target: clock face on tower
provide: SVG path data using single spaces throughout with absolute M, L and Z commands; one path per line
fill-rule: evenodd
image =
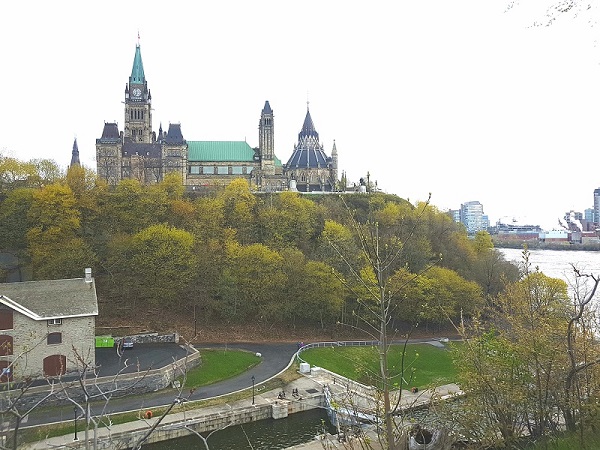
M 141 89 L 139 88 L 134 88 L 132 92 L 134 97 L 140 97 L 142 93 Z

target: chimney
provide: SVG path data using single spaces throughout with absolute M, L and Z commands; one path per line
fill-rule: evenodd
M 92 281 L 92 272 L 91 268 L 86 268 L 85 271 L 85 282 L 87 283 L 91 283 Z

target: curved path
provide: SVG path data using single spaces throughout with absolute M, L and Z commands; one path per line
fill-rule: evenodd
M 241 349 L 261 353 L 262 361 L 256 366 L 238 376 L 199 388 L 190 396 L 190 400 L 198 400 L 216 397 L 252 387 L 252 376 L 255 376 L 255 384 L 261 383 L 277 375 L 287 368 L 297 349 L 297 344 L 289 343 L 243 343 L 221 344 L 198 344 L 195 348 L 220 348 Z M 159 407 L 171 404 L 177 394 L 176 390 L 163 389 L 163 390 L 153 393 L 111 399 L 103 414 L 110 414 Z M 43 411 L 35 410 L 30 414 L 22 428 L 44 424 L 74 420 L 73 407 L 69 406 L 49 408 L 43 407 Z M 100 414 L 101 405 L 96 408 L 92 408 L 92 414 Z
M 250 388 L 252 384 L 252 376 L 255 376 L 255 384 L 257 385 L 278 375 L 288 367 L 298 348 L 295 343 L 255 343 L 211 344 L 204 343 L 195 345 L 196 349 L 211 348 L 225 348 L 246 350 L 255 353 L 261 353 L 263 359 L 258 365 L 235 377 L 199 388 L 189 397 L 189 401 L 208 399 Z M 157 408 L 169 405 L 173 402 L 178 392 L 177 390 L 167 388 L 153 393 L 129 396 L 111 399 L 103 413 L 104 415 L 143 409 Z M 75 420 L 73 406 L 51 407 L 44 407 L 40 410 L 34 410 L 22 426 L 23 428 L 45 424 Z M 100 404 L 92 409 L 92 415 L 101 415 L 104 404 Z M 425 338 L 421 339 L 410 339 L 408 343 L 415 343 L 432 342 L 433 338 Z M 393 341 L 398 345 L 405 342 Z

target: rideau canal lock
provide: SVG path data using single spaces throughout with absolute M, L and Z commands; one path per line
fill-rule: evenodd
M 374 387 L 360 384 L 318 367 L 311 367 L 306 363 L 300 363 L 300 377 L 288 384 L 284 390 L 261 391 L 259 385 L 253 397 L 235 402 L 170 414 L 163 418 L 146 442 L 148 444 L 189 437 L 192 432 L 202 433 L 267 419 L 283 419 L 296 413 L 317 409 L 325 410 L 334 426 L 337 420 L 344 421 L 352 417 L 371 422 L 374 418 L 376 392 Z M 87 440 L 95 442 L 94 446 L 86 447 L 99 449 L 130 448 L 160 419 L 156 415 L 149 418 L 143 417 L 135 421 L 95 430 L 88 430 Z M 462 395 L 459 387 L 453 383 L 439 387 L 434 390 L 425 390 L 414 392 L 403 390 L 400 403 L 403 409 L 423 409 L 434 399 L 443 400 Z M 75 441 L 71 435 L 55 437 L 24 446 L 23 449 L 39 450 L 52 448 L 73 449 L 86 449 L 85 438 Z M 312 444 L 322 449 L 321 443 L 316 441 L 296 447 L 308 450 Z

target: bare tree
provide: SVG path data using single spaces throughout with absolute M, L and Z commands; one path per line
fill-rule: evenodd
M 597 351 L 593 352 L 593 348 L 587 344 L 595 340 L 595 336 L 598 331 L 595 315 L 590 313 L 591 302 L 594 298 L 600 283 L 600 277 L 596 275 L 585 273 L 572 266 L 575 278 L 573 313 L 568 322 L 566 340 L 569 365 L 564 378 L 564 400 L 562 409 L 567 430 L 576 431 L 577 422 L 583 434 L 585 424 L 582 418 L 585 413 L 584 401 L 597 398 L 598 392 L 592 392 L 593 386 L 589 378 L 580 376 L 587 373 L 600 362 L 600 356 Z M 579 280 L 591 280 L 592 287 L 581 293 Z M 583 385 L 587 379 L 588 390 Z
M 86 450 L 90 448 L 90 441 L 89 430 L 93 429 L 92 449 L 97 449 L 97 435 L 98 427 L 103 423 L 111 425 L 110 417 L 106 412 L 110 401 L 113 397 L 126 394 L 131 391 L 142 382 L 151 369 L 141 372 L 139 368 L 139 361 L 136 365 L 135 379 L 131 384 L 123 386 L 122 377 L 133 364 L 127 358 L 122 360 L 122 364 L 118 371 L 107 380 L 100 378 L 99 368 L 91 363 L 91 355 L 83 355 L 73 346 L 72 351 L 77 370 L 76 380 L 68 383 L 60 377 L 58 381 L 61 386 L 60 395 L 54 395 L 61 400 L 70 402 L 76 410 L 79 410 L 85 419 L 84 437 Z M 92 406 L 101 407 L 98 413 L 92 415 Z
M 390 375 L 388 364 L 390 347 L 393 343 L 394 332 L 389 329 L 396 309 L 401 308 L 403 304 L 398 301 L 400 291 L 441 260 L 441 256 L 429 262 L 424 269 L 395 286 L 390 285 L 390 278 L 402 262 L 406 244 L 416 237 L 417 226 L 429 206 L 430 196 L 428 200 L 417 207 L 412 221 L 401 222 L 396 230 L 386 234 L 382 233 L 378 222 L 371 219 L 364 223 L 360 223 L 350 213 L 350 221 L 361 250 L 368 273 L 359 272 L 354 266 L 332 242 L 329 243 L 348 267 L 352 277 L 352 283 L 342 280 L 355 295 L 364 312 L 361 318 L 361 330 L 369 334 L 377 343 L 381 388 L 379 393 L 380 399 L 380 408 L 379 413 L 382 426 L 378 428 L 377 438 L 383 448 L 394 450 L 404 448 L 408 438 L 395 419 L 402 401 L 402 388 L 398 390 L 396 398 L 392 403 L 392 394 L 394 380 Z M 404 377 L 404 367 L 401 367 L 401 377 Z M 369 445 L 364 439 L 359 445 Z
M 8 449 L 17 450 L 18 446 L 18 435 L 23 421 L 30 413 L 55 396 L 58 390 L 55 384 L 49 381 L 49 389 L 42 398 L 36 401 L 30 406 L 25 406 L 27 403 L 27 395 L 34 384 L 34 380 L 29 377 L 25 377 L 21 380 L 16 382 L 11 379 L 11 373 L 14 373 L 14 368 L 26 360 L 26 355 L 46 341 L 47 333 L 31 347 L 17 355 L 11 361 L 2 371 L 2 377 L 7 377 L 5 400 L 6 404 L 3 404 L 0 408 L 0 417 L 7 415 L 14 420 L 14 426 L 12 427 L 12 439 L 7 440 L 7 445 L 0 444 L 0 450 Z M 10 344 L 4 343 L 4 347 Z

